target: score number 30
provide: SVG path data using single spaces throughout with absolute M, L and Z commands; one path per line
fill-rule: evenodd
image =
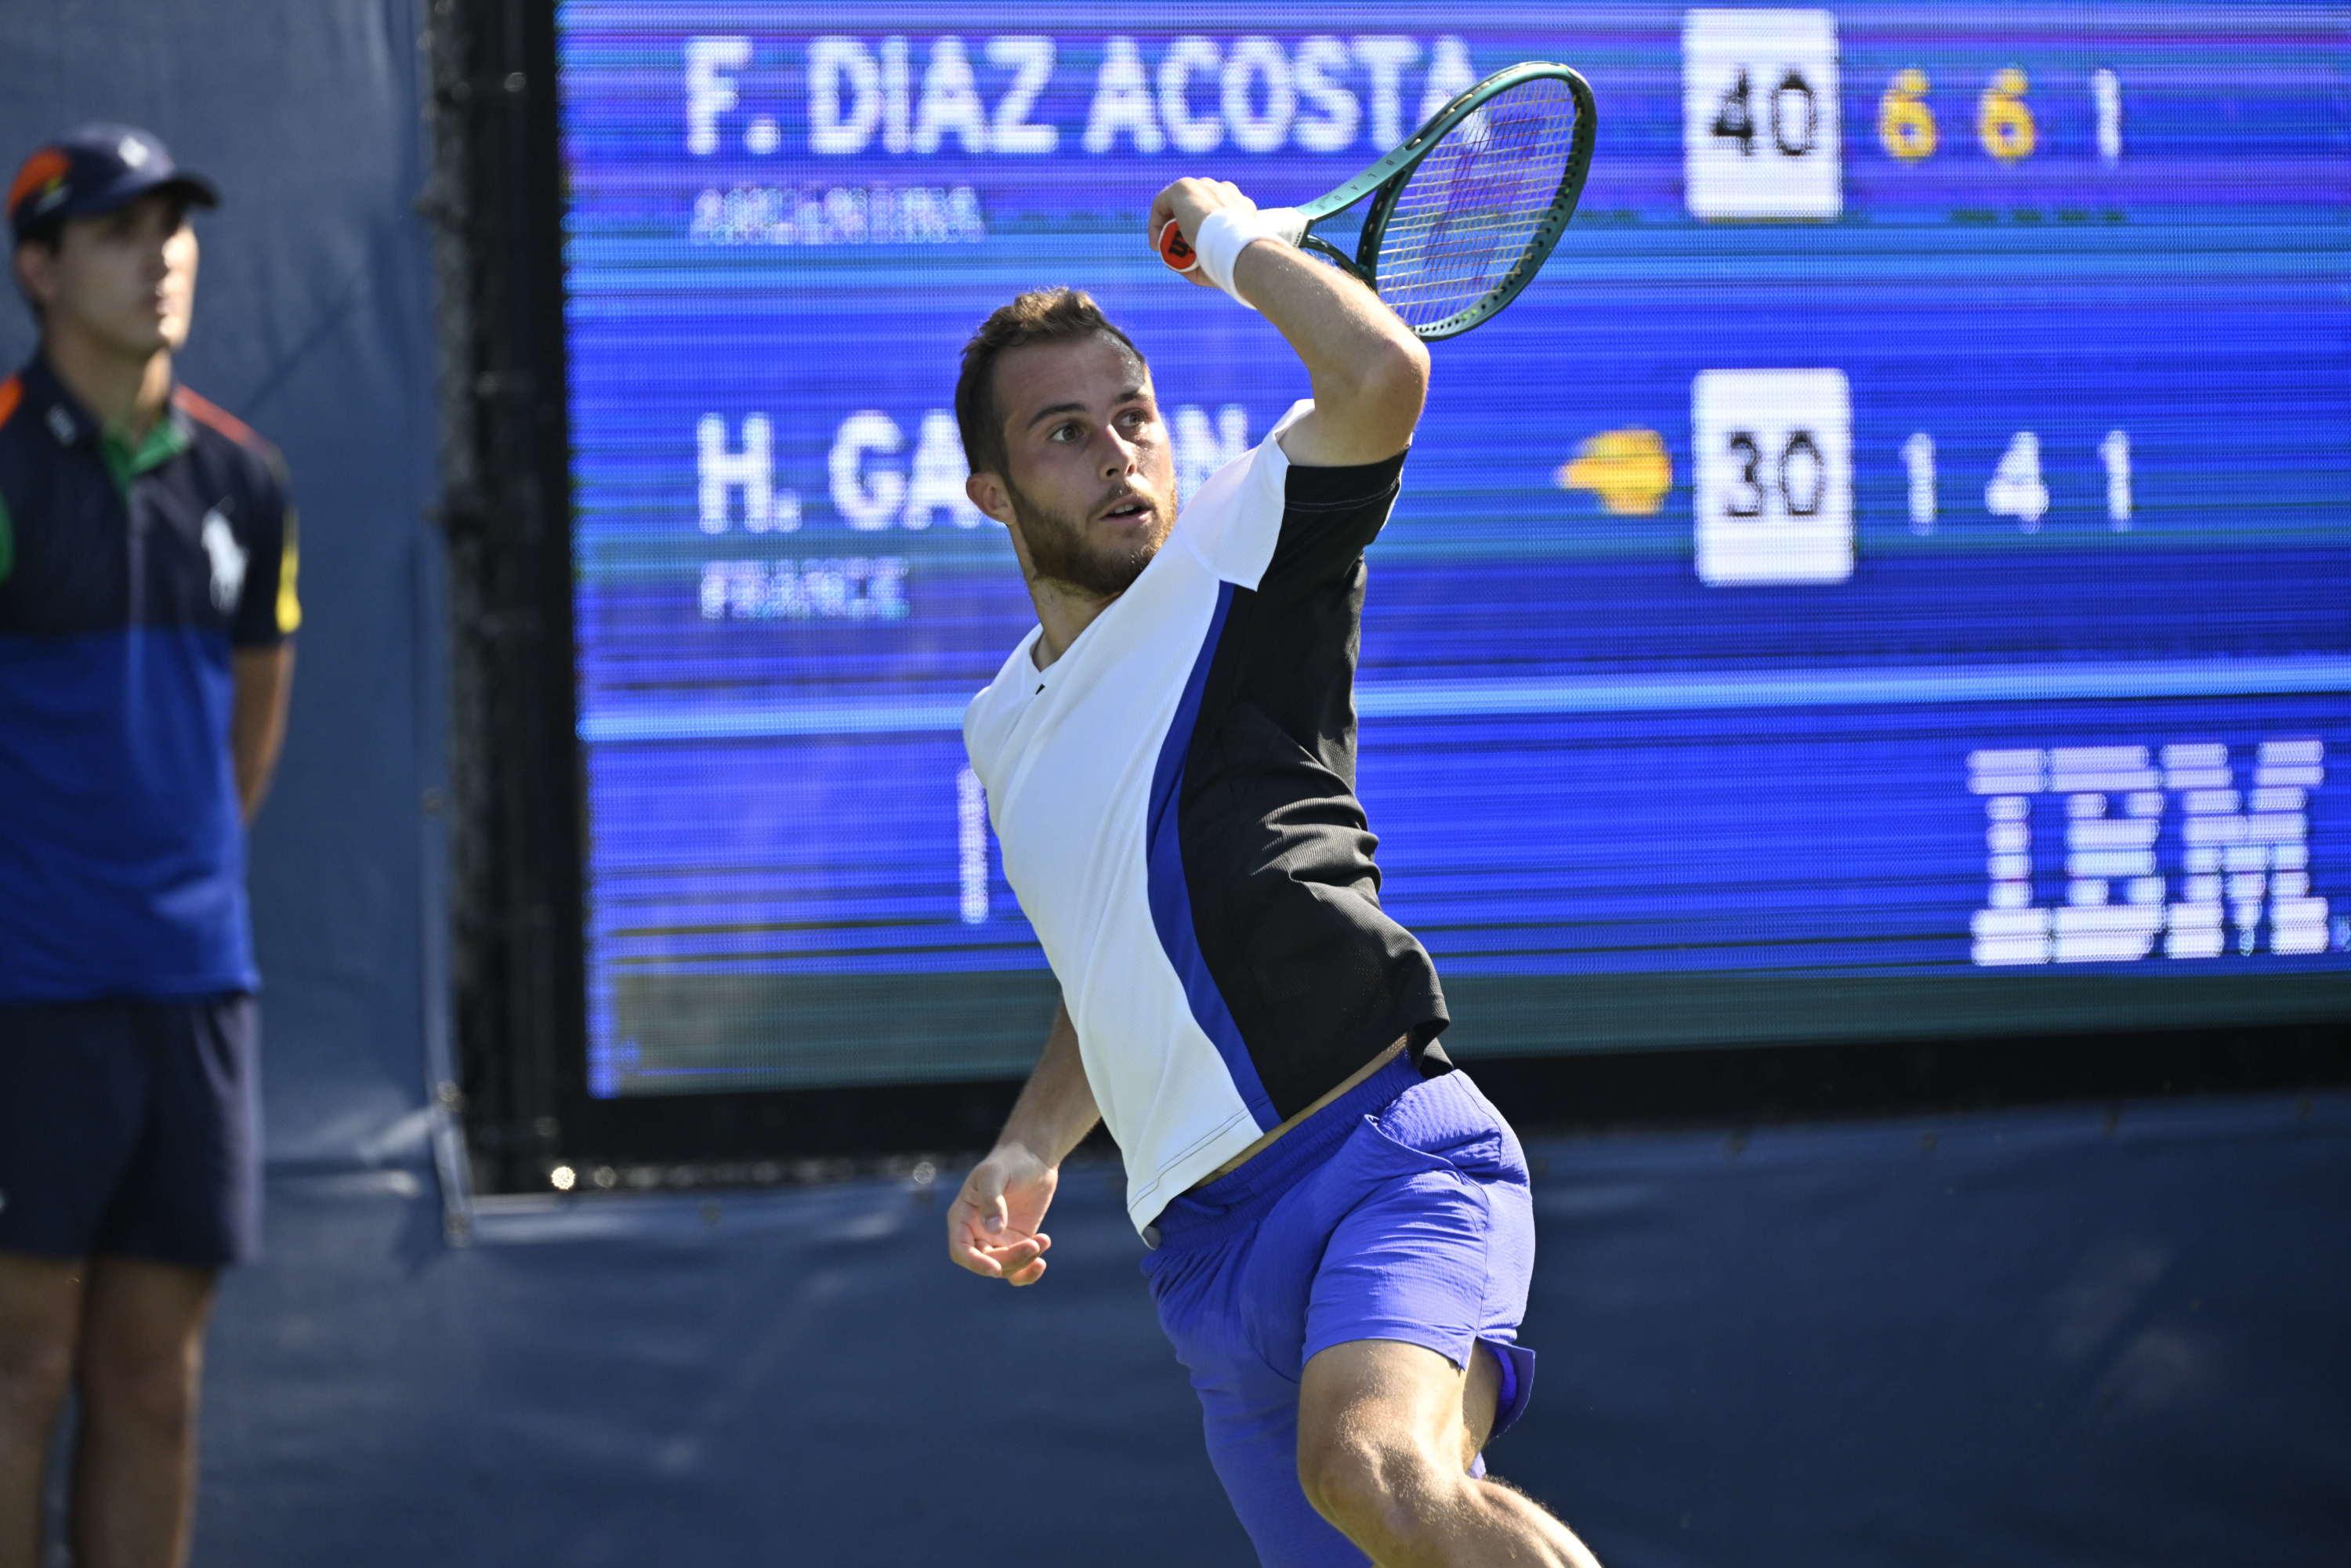
M 1855 560 L 1851 483 L 1851 415 L 1849 385 L 1841 370 L 1707 371 L 1697 375 L 1692 389 L 1696 565 L 1700 579 L 1709 584 L 1835 582 L 1850 577 Z

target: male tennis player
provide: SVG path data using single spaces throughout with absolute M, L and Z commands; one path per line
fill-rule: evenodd
M 1303 360 L 1314 392 L 1177 509 L 1173 455 L 1144 357 L 1082 293 L 1028 293 L 994 313 L 965 349 L 956 402 L 975 505 L 1008 528 L 1040 621 L 967 713 L 965 733 L 1014 886 L 1063 991 L 1043 1053 L 994 1149 L 966 1180 L 947 1219 L 950 1257 L 970 1271 L 1025 1287 L 1046 1272 L 1044 1220 L 1061 1161 L 1101 1119 L 1120 1145 L 1159 1316 L 1201 1399 L 1211 1459 L 1265 1564 L 1593 1564 L 1583 1544 L 1537 1504 L 1485 1477 L 1479 1450 L 1525 1407 L 1533 1356 L 1517 1344 L 1534 1242 L 1525 1166 L 1515 1135 L 1436 1042 L 1448 1018 L 1429 956 L 1380 906 L 1373 837 L 1355 795 L 1353 689 L 1367 547 L 1387 518 L 1427 382 L 1426 351 L 1370 290 L 1280 241 L 1233 185 L 1185 179 L 1154 200 L 1148 235 L 1172 219 L 1200 258 L 1198 277 L 1265 315 Z
M 143 130 L 95 124 L 59 138 L 28 156 L 7 191 L 15 278 L 39 325 L 39 349 L 19 374 L 0 382 L 0 1568 L 38 1564 L 43 1469 L 68 1384 L 80 1394 L 72 1508 L 73 1561 L 83 1568 L 171 1568 L 189 1551 L 202 1348 L 218 1270 L 258 1244 L 257 988 L 246 903 L 244 822 L 260 807 L 283 736 L 297 607 L 292 513 L 277 455 L 241 423 L 174 384 L 173 356 L 190 331 L 199 255 L 188 212 L 218 197 Z

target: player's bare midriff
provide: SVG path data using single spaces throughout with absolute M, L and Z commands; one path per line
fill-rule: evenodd
M 1240 1167 L 1324 1107 L 1373 1075 L 1407 1047 L 1409 1037 L 1401 1037 L 1338 1084 L 1299 1113 L 1261 1135 L 1240 1153 L 1204 1176 L 1190 1190 L 1196 1190 Z

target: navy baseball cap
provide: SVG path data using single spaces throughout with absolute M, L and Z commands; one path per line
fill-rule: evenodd
M 204 176 L 178 167 L 160 140 L 139 128 L 97 122 L 78 127 L 36 150 L 19 169 L 8 190 L 8 214 L 16 241 L 69 217 L 99 214 L 120 208 L 152 192 L 169 189 L 181 193 L 192 204 L 209 208 L 220 204 L 218 189 Z

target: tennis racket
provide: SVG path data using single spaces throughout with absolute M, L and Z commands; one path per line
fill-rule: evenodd
M 1529 62 L 1510 66 L 1458 95 L 1403 143 L 1352 180 L 1301 207 L 1265 211 L 1288 242 L 1324 256 L 1365 283 L 1422 339 L 1435 340 L 1459 335 L 1494 317 L 1530 283 L 1563 234 L 1588 175 L 1596 125 L 1592 90 L 1578 72 L 1561 64 Z M 1371 199 L 1353 256 L 1311 231 L 1368 195 Z M 1198 261 L 1172 219 L 1157 236 L 1161 256 L 1174 269 L 1189 273 Z

